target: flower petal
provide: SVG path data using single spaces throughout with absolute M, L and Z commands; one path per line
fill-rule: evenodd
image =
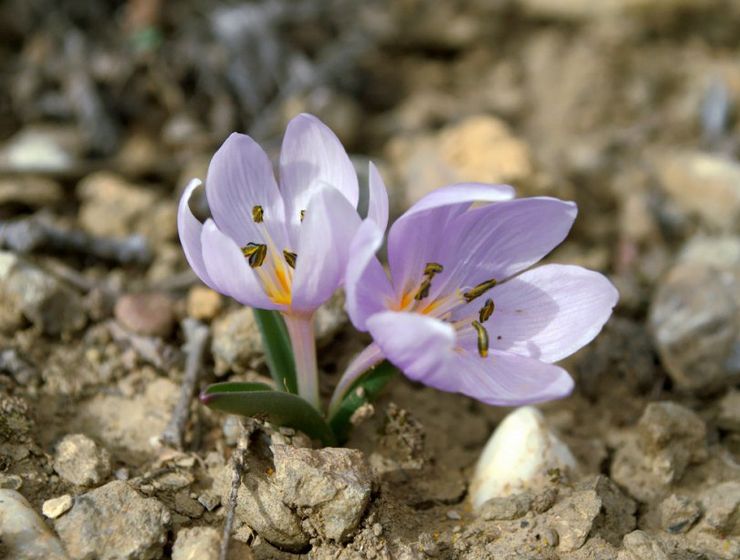
M 355 208 L 350 204 L 346 197 L 335 188 L 327 184 L 323 184 L 309 201 L 305 219 L 300 229 L 296 268 L 293 278 L 291 307 L 296 310 L 309 312 L 314 310 L 330 298 L 343 281 L 349 255 L 349 242 L 354 236 L 360 224 L 360 219 Z
M 201 242 L 204 249 L 203 258 L 209 276 L 213 281 L 214 289 L 231 297 L 244 305 L 264 309 L 282 309 L 282 306 L 275 304 L 266 294 L 259 279 L 252 268 L 248 264 L 240 249 L 232 239 L 220 231 L 212 219 L 205 221 L 202 232 Z
M 560 367 L 533 359 L 501 351 L 494 351 L 486 358 L 482 358 L 476 354 L 465 352 L 458 353 L 448 364 L 447 388 L 437 387 L 444 390 L 462 393 L 490 405 L 501 406 L 519 406 L 558 399 L 569 395 L 573 390 L 574 382 L 568 373 Z
M 568 356 L 590 342 L 600 331 L 610 316 L 618 298 L 618 292 L 608 279 L 601 274 L 577 266 L 555 265 L 546 265 L 528 271 L 494 288 L 490 293 L 495 303 L 495 311 L 486 324 L 492 348 L 498 349 L 550 363 Z
M 414 313 L 387 311 L 370 316 L 366 321 L 367 327 L 374 340 L 388 360 L 401 370 L 411 379 L 438 388 L 443 388 L 449 375 L 447 365 L 454 356 L 455 334 L 454 328 L 449 324 L 425 315 Z
M 295 226 L 300 222 L 300 211 L 306 209 L 312 194 L 312 186 L 318 182 L 327 183 L 343 194 L 353 208 L 357 207 L 359 192 L 357 174 L 346 152 L 336 135 L 316 117 L 306 114 L 300 114 L 291 120 L 286 129 L 280 156 L 280 188 L 285 201 L 287 221 Z
M 210 288 L 215 289 L 215 285 L 208 274 L 202 255 L 201 234 L 203 226 L 192 213 L 189 206 L 189 201 L 195 189 L 201 185 L 201 181 L 197 179 L 193 179 L 186 187 L 180 199 L 178 208 L 177 221 L 179 236 L 186 258 L 191 267 L 198 277 Z
M 492 278 L 500 282 L 536 263 L 564 240 L 571 228 L 577 213 L 577 208 L 574 203 L 547 197 L 533 197 L 502 202 L 471 210 L 458 217 L 447 233 L 441 253 L 457 259 L 452 267 L 446 262 L 446 272 L 437 279 L 438 288 L 446 283 L 455 288 L 472 287 Z
M 345 283 L 346 300 L 345 307 L 354 326 L 359 330 L 363 332 L 367 330 L 365 323 L 368 317 L 387 309 L 387 304 L 393 297 L 393 291 L 388 277 L 379 261 L 375 255 L 382 244 L 383 234 L 374 221 L 369 217 L 359 227 L 350 247 Z
M 282 246 L 286 246 L 285 214 L 283 201 L 275 179 L 272 166 L 268 157 L 259 145 L 247 135 L 232 133 L 214 155 L 209 166 L 206 184 L 206 193 L 210 209 L 217 226 L 241 247 L 250 242 L 257 242 L 262 239 L 261 228 L 253 222 L 252 214 L 253 208 L 258 205 L 264 208 L 264 223 L 277 243 Z
M 389 205 L 387 189 L 379 172 L 374 164 L 370 161 L 369 166 L 369 185 L 368 208 L 367 218 L 372 220 L 383 234 L 388 226 L 389 213 Z
M 443 247 L 448 247 L 446 241 L 452 231 L 451 226 L 459 215 L 467 210 L 473 202 L 493 202 L 511 199 L 514 195 L 514 189 L 506 185 L 493 185 L 471 183 L 452 185 L 438 189 L 416 203 L 391 226 L 388 239 L 388 258 L 394 286 L 398 296 L 413 289 L 419 283 L 426 262 L 450 261 L 458 258 L 464 247 L 459 247 L 455 250 L 442 252 Z

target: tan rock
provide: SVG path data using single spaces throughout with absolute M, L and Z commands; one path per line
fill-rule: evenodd
M 42 505 L 42 512 L 45 517 L 52 519 L 56 519 L 69 510 L 73 504 L 73 499 L 71 495 L 66 494 L 59 497 L 46 500 Z
M 222 306 L 222 296 L 216 292 L 204 286 L 193 286 L 188 293 L 187 302 L 187 312 L 188 316 L 204 321 L 209 321 L 215 318 Z

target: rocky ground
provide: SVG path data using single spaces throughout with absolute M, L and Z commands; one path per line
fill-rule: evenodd
M 217 559 L 232 485 L 238 492 L 229 558 L 655 559 L 740 558 L 740 165 L 738 9 L 734 2 L 717 0 L 545 0 L 253 2 L 248 4 L 136 2 L 70 3 L 64 10 L 45 0 L 10 1 L 0 7 L 0 74 L 0 547 L 0 557 L 12 559 Z M 214 414 L 193 402 L 184 433 L 171 424 L 188 357 L 203 351 L 205 361 L 199 387 L 215 380 L 263 378 L 267 373 L 252 313 L 202 287 L 188 270 L 177 241 L 175 211 L 178 194 L 190 176 L 203 176 L 210 155 L 230 130 L 248 130 L 276 155 L 283 126 L 299 110 L 316 113 L 338 132 L 364 174 L 369 157 L 382 167 L 396 213 L 434 187 L 460 180 L 513 183 L 521 195 L 550 195 L 577 201 L 580 213 L 571 238 L 548 259 L 605 271 L 621 291 L 621 302 L 599 339 L 565 363 L 578 380 L 573 397 L 543 406 L 542 434 L 554 433 L 573 453 L 565 468 L 548 468 L 474 510 L 470 487 L 476 461 L 495 427 L 508 412 L 396 379 L 376 406 L 365 408 L 345 449 L 315 449 L 303 434 Z M 320 312 L 320 357 L 325 395 L 363 339 L 351 329 L 338 298 Z M 241 478 L 234 478 L 234 461 L 245 449 Z

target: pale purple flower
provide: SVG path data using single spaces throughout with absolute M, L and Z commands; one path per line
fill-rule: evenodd
M 360 331 L 369 331 L 375 341 L 348 367 L 332 402 L 334 407 L 353 380 L 385 357 L 412 379 L 445 391 L 462 393 L 491 405 L 514 406 L 560 398 L 572 392 L 573 382 L 567 371 L 554 364 L 593 340 L 608 319 L 619 297 L 615 288 L 603 275 L 580 267 L 551 264 L 529 269 L 565 239 L 577 214 L 576 204 L 546 197 L 515 199 L 512 187 L 501 185 L 464 184 L 445 187 L 427 195 L 394 223 L 387 238 L 390 279 L 375 256 L 384 234 L 368 220 L 361 225 L 353 242 L 346 278 L 347 308 L 352 322 Z
M 361 221 L 356 209 L 359 196 L 358 179 L 352 163 L 337 137 L 318 118 L 302 113 L 290 121 L 284 136 L 279 163 L 279 187 L 269 158 L 260 146 L 247 135 L 233 133 L 211 159 L 206 182 L 206 197 L 213 217 L 202 224 L 192 214 L 188 202 L 200 182 L 195 180 L 188 185 L 178 206 L 178 230 L 187 260 L 200 279 L 211 288 L 248 306 L 283 312 L 292 338 L 300 383 L 308 384 L 301 393 L 316 405 L 319 400 L 312 376 L 316 377 L 312 322 L 313 312 L 333 294 L 343 281 L 350 243 Z M 380 176 L 371 163 L 370 168 L 368 220 L 384 231 L 388 218 L 388 198 Z

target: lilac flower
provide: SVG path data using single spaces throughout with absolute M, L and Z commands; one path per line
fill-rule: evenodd
M 200 279 L 211 288 L 248 306 L 283 312 L 293 345 L 300 394 L 317 407 L 316 366 L 312 319 L 314 311 L 333 294 L 342 282 L 348 259 L 349 244 L 361 221 L 356 209 L 359 195 L 357 176 L 348 156 L 336 136 L 315 117 L 302 113 L 288 124 L 280 154 L 278 187 L 270 160 L 260 146 L 247 135 L 233 133 L 215 154 L 208 169 L 205 194 L 213 217 L 202 224 L 192 214 L 187 203 L 200 182 L 195 180 L 188 185 L 179 204 L 178 229 L 187 260 Z M 381 178 L 371 163 L 370 171 L 368 219 L 384 231 L 388 218 L 388 199 Z
M 578 212 L 575 203 L 544 197 L 513 199 L 513 188 L 501 185 L 464 184 L 445 187 L 426 196 L 394 223 L 388 236 L 389 279 L 374 254 L 382 243 L 382 232 L 368 220 L 361 225 L 353 242 L 346 279 L 347 309 L 356 328 L 370 333 L 375 341 L 354 360 L 343 377 L 331 405 L 335 407 L 354 379 L 385 357 L 412 379 L 445 391 L 459 392 L 492 405 L 513 406 L 560 398 L 572 392 L 573 382 L 567 371 L 553 364 L 576 351 L 594 338 L 610 316 L 619 294 L 604 275 L 575 266 L 549 265 L 528 269 L 564 240 Z

